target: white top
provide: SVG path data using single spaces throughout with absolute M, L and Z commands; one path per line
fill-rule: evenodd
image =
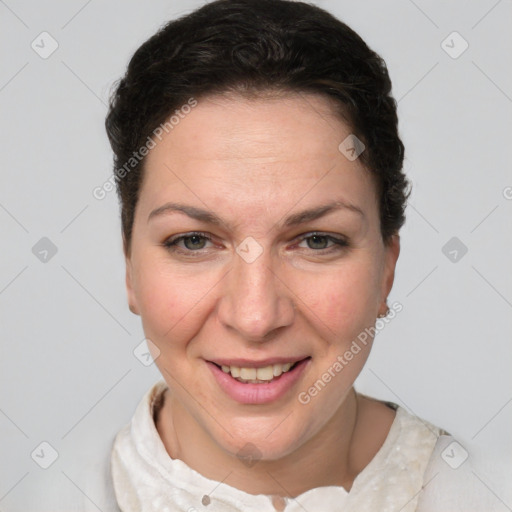
M 178 512 L 274 512 L 280 510 L 279 501 L 264 495 L 253 496 L 233 487 L 205 478 L 178 459 L 172 459 L 167 453 L 154 424 L 153 413 L 166 384 L 162 380 L 152 387 L 139 404 L 130 423 L 115 435 L 117 428 L 107 422 L 83 430 L 82 437 L 67 440 L 69 449 L 61 449 L 59 457 L 49 469 L 34 468 L 15 488 L 2 498 L 0 508 L 12 512 Z M 412 512 L 500 512 L 506 509 L 498 495 L 485 484 L 487 472 L 471 464 L 479 455 L 469 455 L 460 444 L 434 426 L 410 414 L 403 408 L 396 406 L 396 416 L 384 443 L 367 467 L 357 476 L 349 493 L 339 486 L 328 486 L 309 490 L 293 499 L 286 499 L 285 512 Z
M 396 416 L 384 443 L 372 460 L 356 478 L 349 493 L 342 486 L 328 486 L 311 489 L 294 498 L 285 498 L 285 512 L 323 511 L 435 512 L 476 511 L 492 511 L 493 507 L 483 501 L 484 496 L 475 494 L 473 489 L 467 487 L 465 475 L 470 471 L 466 452 L 462 446 L 438 428 L 412 415 L 396 405 Z M 252 495 L 233 487 L 206 478 L 178 459 L 173 459 L 168 455 L 156 429 L 153 418 L 154 407 L 167 385 L 161 380 L 146 395 L 139 405 L 130 423 L 121 430 L 117 436 L 112 451 L 111 467 L 116 498 L 122 512 L 199 512 L 274 512 L 282 509 L 283 501 L 267 495 Z

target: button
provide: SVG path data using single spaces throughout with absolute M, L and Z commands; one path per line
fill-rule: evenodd
M 286 501 L 283 497 L 276 495 L 272 497 L 272 505 L 274 506 L 275 510 L 280 512 L 285 510 L 286 505 Z

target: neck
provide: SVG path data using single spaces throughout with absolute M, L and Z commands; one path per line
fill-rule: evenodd
M 330 420 L 310 439 L 291 453 L 276 460 L 259 460 L 252 464 L 242 464 L 239 458 L 221 448 L 182 406 L 180 402 L 167 396 L 157 422 L 157 429 L 167 451 L 172 458 L 181 460 L 207 478 L 221 482 L 251 494 L 279 495 L 295 497 L 312 488 L 332 485 L 341 486 L 349 491 L 357 474 L 353 458 L 352 442 L 356 428 L 358 415 L 358 399 L 352 388 L 347 394 L 345 399 Z

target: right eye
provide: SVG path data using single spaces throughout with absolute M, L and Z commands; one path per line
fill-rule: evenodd
M 204 233 L 197 232 L 187 234 L 174 236 L 166 240 L 162 245 L 172 252 L 188 253 L 200 251 L 204 249 L 207 242 L 211 241 L 211 237 Z

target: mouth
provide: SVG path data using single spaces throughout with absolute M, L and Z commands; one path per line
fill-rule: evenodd
M 213 362 L 212 363 L 226 373 L 239 382 L 247 384 L 263 384 L 270 383 L 277 379 L 283 374 L 294 370 L 297 365 L 310 357 L 299 360 L 281 363 L 268 364 L 264 366 L 243 366 L 220 364 Z
M 311 361 L 311 356 L 301 358 L 269 360 L 257 362 L 246 360 L 205 361 L 218 385 L 221 390 L 232 399 L 241 404 L 265 404 L 273 402 L 288 395 L 296 385 Z

